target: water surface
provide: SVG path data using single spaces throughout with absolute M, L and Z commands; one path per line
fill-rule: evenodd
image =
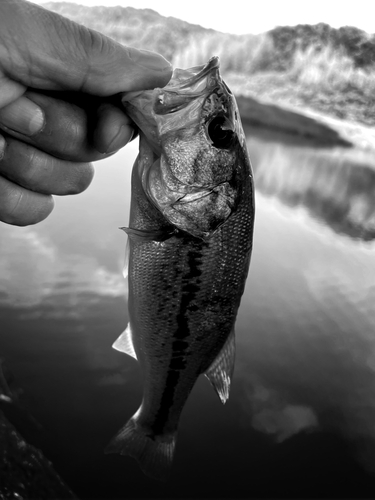
M 371 154 L 343 147 L 319 148 L 274 134 L 263 134 L 248 128 L 249 147 L 257 179 L 256 218 L 252 264 L 237 323 L 237 360 L 231 398 L 223 407 L 206 379 L 200 379 L 182 414 L 172 480 L 164 485 L 145 478 L 132 458 L 102 454 L 110 438 L 138 408 L 141 398 L 141 373 L 136 361 L 110 348 L 127 323 L 126 288 L 121 272 L 124 260 L 125 234 L 117 228 L 128 222 L 130 193 L 129 178 L 137 147 L 136 143 L 98 165 L 93 185 L 81 196 L 58 199 L 54 213 L 40 225 L 24 228 L 0 225 L 0 352 L 23 391 L 22 400 L 44 429 L 29 436 L 29 440 L 41 448 L 71 488 L 82 498 L 134 498 L 367 497 L 375 496 L 375 276 L 374 272 L 375 186 L 375 158 Z

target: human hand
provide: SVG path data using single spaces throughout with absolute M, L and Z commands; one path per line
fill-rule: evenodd
M 160 55 L 123 46 L 105 36 L 24 0 L 0 0 L 0 221 L 21 226 L 37 223 L 47 217 L 53 209 L 53 195 L 64 195 L 82 192 L 92 182 L 93 168 L 89 162 L 107 157 L 131 140 L 134 130 L 131 121 L 117 105 L 116 93 L 165 86 L 173 72 L 168 62 Z

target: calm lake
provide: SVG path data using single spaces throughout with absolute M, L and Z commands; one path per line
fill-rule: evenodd
M 375 497 L 375 155 L 345 147 L 326 148 L 275 134 L 262 134 L 247 128 L 248 144 L 257 182 L 256 213 L 253 259 L 237 323 L 237 361 L 231 396 L 224 407 L 205 378 L 199 379 L 182 414 L 172 480 L 165 485 L 144 477 L 133 458 L 102 454 L 106 444 L 141 404 L 142 375 L 136 361 L 110 347 L 127 324 L 126 288 L 122 273 L 126 235 L 117 228 L 128 224 L 131 168 L 138 149 L 136 142 L 98 165 L 92 186 L 82 195 L 56 200 L 56 209 L 46 221 L 34 227 L 20 228 L 0 224 L 0 353 L 22 391 L 22 401 L 44 430 L 28 434 L 29 442 L 41 448 L 70 487 L 81 498 L 183 498 L 326 497 L 334 498 Z

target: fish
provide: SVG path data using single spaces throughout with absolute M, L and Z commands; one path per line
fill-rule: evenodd
M 180 415 L 199 375 L 206 374 L 223 404 L 228 400 L 235 359 L 235 339 L 234 326 L 249 268 L 253 240 L 254 208 L 253 176 L 240 117 L 235 98 L 221 77 L 219 57 L 212 57 L 206 64 L 186 69 L 175 68 L 170 81 L 165 87 L 145 91 L 125 93 L 122 98 L 124 109 L 139 129 L 139 153 L 132 171 L 129 227 L 123 228 L 128 236 L 128 326 L 112 347 L 126 353 L 139 361 L 143 372 L 143 397 L 139 409 L 110 442 L 105 452 L 130 456 L 136 459 L 145 475 L 165 482 L 170 476 Z

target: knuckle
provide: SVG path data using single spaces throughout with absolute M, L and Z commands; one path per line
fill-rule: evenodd
M 81 164 L 76 164 L 72 170 L 67 183 L 64 194 L 68 195 L 81 193 L 86 190 L 92 181 L 94 174 L 94 169 L 91 163 L 85 163 Z
M 86 139 L 85 132 L 85 128 L 80 120 L 75 116 L 70 116 L 66 119 L 61 135 L 62 140 L 59 145 L 59 154 L 63 157 L 68 158 L 72 158 L 78 155 Z
M 18 189 L 8 189 L 7 196 L 5 196 L 4 203 L 5 207 L 2 211 L 2 220 L 9 224 L 21 226 L 25 225 L 25 218 L 22 212 L 22 201 L 24 194 L 22 190 Z
M 23 188 L 4 179 L 0 179 L 0 191 L 1 195 L 0 216 L 0 220 L 8 224 L 19 226 L 25 226 L 35 224 L 46 218 L 52 210 L 54 203 L 52 197 L 44 196 L 30 192 Z
M 88 28 L 81 25 L 76 40 L 79 42 L 78 51 L 82 53 L 83 59 L 83 71 L 81 85 L 81 90 L 84 90 L 91 76 L 92 71 L 97 71 L 97 61 L 95 59 L 107 54 L 109 50 L 109 45 L 107 37 L 96 31 Z
M 44 167 L 42 159 L 38 154 L 36 149 L 32 147 L 28 147 L 24 158 L 22 158 L 23 162 L 19 166 L 17 170 L 22 171 L 22 177 L 23 183 L 26 188 L 33 188 L 38 176 L 39 171 L 46 168 Z

